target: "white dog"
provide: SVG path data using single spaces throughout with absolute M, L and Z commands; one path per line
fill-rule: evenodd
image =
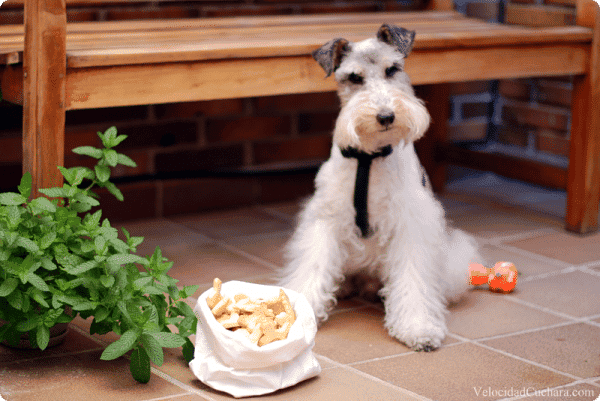
M 355 43 L 342 39 L 333 39 L 312 54 L 328 75 L 334 73 L 342 106 L 333 135 L 333 145 L 330 158 L 321 168 L 316 178 L 316 191 L 300 214 L 297 228 L 287 247 L 287 263 L 281 274 L 280 285 L 304 294 L 312 306 L 318 321 L 324 321 L 336 301 L 335 295 L 345 277 L 357 273 L 366 273 L 379 279 L 383 286 L 380 292 L 385 308 L 385 326 L 391 335 L 415 350 L 430 351 L 439 347 L 447 332 L 445 318 L 447 302 L 457 301 L 467 288 L 468 264 L 479 259 L 476 242 L 464 232 L 447 228 L 442 205 L 433 197 L 412 144 L 424 134 L 430 124 L 430 117 L 422 101 L 416 98 L 404 69 L 404 62 L 411 50 L 415 32 L 384 24 L 374 38 Z

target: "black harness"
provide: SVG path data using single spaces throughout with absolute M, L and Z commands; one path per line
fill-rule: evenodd
M 372 232 L 369 226 L 368 219 L 367 203 L 370 168 L 373 159 L 381 157 L 386 157 L 391 154 L 393 150 L 391 144 L 380 148 L 376 153 L 368 153 L 352 147 L 341 149 L 342 155 L 347 158 L 355 158 L 358 162 L 354 193 L 354 205 L 356 213 L 355 221 L 361 232 L 363 238 L 369 237 Z

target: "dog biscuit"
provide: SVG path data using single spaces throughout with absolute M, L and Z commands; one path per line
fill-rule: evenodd
M 240 334 L 259 346 L 268 344 L 274 341 L 286 339 L 291 328 L 296 318 L 293 308 L 286 293 L 281 288 L 278 296 L 268 300 L 260 299 L 251 299 L 245 294 L 237 294 L 232 298 L 221 295 L 221 280 L 215 278 L 213 282 L 214 294 L 207 297 L 206 301 L 214 317 L 224 328 Z

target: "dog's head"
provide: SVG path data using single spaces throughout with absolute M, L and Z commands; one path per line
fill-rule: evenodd
M 330 41 L 314 52 L 313 56 L 329 76 L 333 73 L 338 84 L 338 92 L 342 105 L 334 133 L 334 141 L 341 147 L 356 147 L 371 153 L 384 145 L 396 146 L 400 141 L 412 142 L 421 137 L 429 126 L 430 117 L 422 102 L 414 96 L 414 92 L 404 68 L 405 60 L 412 50 L 415 32 L 391 25 L 382 25 L 377 33 L 376 37 L 353 43 L 341 38 Z

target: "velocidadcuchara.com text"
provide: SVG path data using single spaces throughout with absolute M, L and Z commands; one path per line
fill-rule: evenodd
M 562 397 L 566 398 L 587 397 L 593 397 L 596 395 L 595 390 L 583 389 L 562 388 L 558 389 L 547 388 L 545 389 L 536 389 L 532 387 L 514 388 L 503 388 L 497 389 L 489 387 L 472 387 L 477 397 L 486 397 L 501 398 L 521 396 L 536 397 Z

